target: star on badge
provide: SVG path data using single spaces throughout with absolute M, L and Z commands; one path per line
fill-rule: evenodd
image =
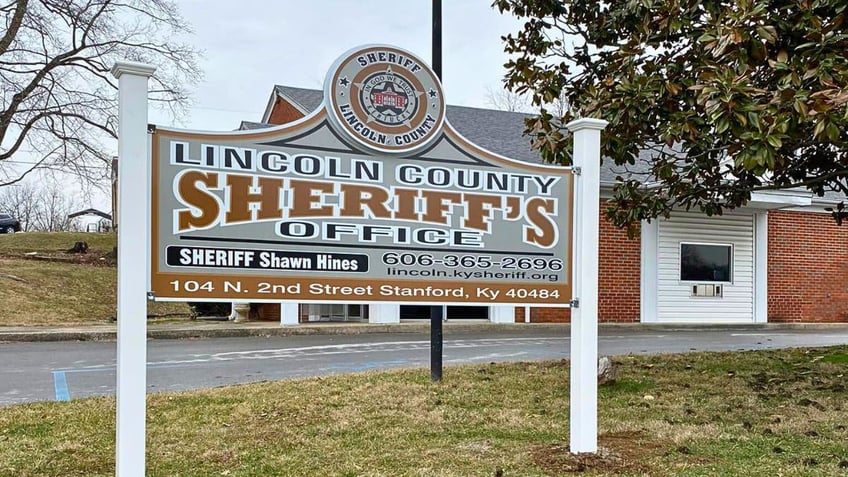
M 350 82 L 346 76 L 339 79 L 339 84 L 344 87 L 348 87 L 350 83 Z
M 430 88 L 428 92 L 429 97 L 432 98 L 436 98 L 438 94 L 433 88 Z

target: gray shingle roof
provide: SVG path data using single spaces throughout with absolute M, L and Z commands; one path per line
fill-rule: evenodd
M 289 99 L 296 106 L 308 113 L 317 109 L 321 104 L 323 100 L 323 91 L 319 90 L 291 87 L 276 84 L 274 88 L 276 93 Z
M 273 126 L 266 123 L 247 121 L 241 121 L 240 125 L 238 130 L 250 130 L 267 128 Z
M 524 113 L 451 105 L 447 105 L 447 119 L 457 131 L 472 142 L 490 151 L 513 159 L 531 163 L 542 163 L 539 154 L 530 147 L 530 139 L 523 135 L 524 121 L 529 115 Z M 284 97 L 306 112 L 311 112 L 319 108 L 323 100 L 323 92 L 318 90 L 276 85 L 274 89 L 276 93 Z M 617 174 L 614 170 L 605 168 L 601 174 L 601 181 L 613 182 Z M 243 121 L 241 129 L 252 129 L 262 127 L 261 123 L 251 123 Z

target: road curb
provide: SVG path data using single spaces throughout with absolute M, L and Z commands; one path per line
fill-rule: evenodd
M 177 327 L 165 327 L 149 326 L 147 335 L 149 339 L 203 339 L 245 337 L 274 337 L 316 335 L 343 335 L 381 333 L 429 333 L 430 327 L 428 322 L 377 324 L 360 323 L 340 324 L 327 323 L 280 326 L 273 323 L 251 323 L 243 324 L 223 322 L 218 325 L 209 325 Z M 706 324 L 605 323 L 598 325 L 601 331 L 616 330 L 694 331 L 699 330 L 709 331 L 728 330 L 743 332 L 757 331 L 770 332 L 785 330 L 848 330 L 848 323 L 775 323 L 738 325 Z M 117 335 L 116 330 L 75 328 L 71 329 L 54 328 L 32 329 L 0 330 L 0 342 L 107 341 L 116 341 Z M 558 330 L 566 335 L 570 333 L 570 325 L 562 323 L 521 323 L 509 324 L 470 322 L 449 322 L 444 322 L 444 331 L 448 335 L 452 332 L 485 331 L 514 333 L 535 332 L 543 329 Z
M 0 342 L 43 342 L 66 341 L 116 341 L 116 332 L 112 331 L 74 331 L 52 330 L 45 330 L 43 331 L 13 332 L 6 332 L 0 331 Z
M 380 333 L 430 333 L 430 323 L 370 324 L 365 323 L 347 324 L 310 324 L 287 326 L 237 324 L 224 322 L 217 328 L 205 327 L 162 328 L 148 327 L 147 339 L 200 339 L 246 337 L 274 337 L 316 335 L 346 335 Z M 53 328 L 40 330 L 6 331 L 0 330 L 0 342 L 41 342 L 64 341 L 116 341 L 117 334 L 116 330 L 85 330 L 79 329 L 67 330 Z M 569 328 L 567 324 L 510 324 L 445 322 L 444 333 L 470 331 L 494 331 L 516 333 L 533 332 L 542 329 L 560 329 L 565 333 Z

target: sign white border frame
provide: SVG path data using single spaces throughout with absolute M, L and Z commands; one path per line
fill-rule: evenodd
M 142 63 L 116 62 L 111 72 L 119 81 L 118 176 L 119 216 L 124 218 L 118 230 L 117 381 L 116 440 L 116 476 L 121 477 L 143 477 L 146 473 L 146 387 L 147 293 L 150 282 L 150 217 L 151 211 L 150 146 L 147 134 L 148 105 L 147 100 L 148 79 L 155 71 L 154 67 Z M 574 167 L 578 173 L 575 178 L 573 266 L 571 322 L 570 450 L 575 453 L 597 453 L 597 399 L 598 273 L 600 134 L 608 122 L 596 119 L 578 119 L 566 125 L 574 135 Z M 145 177 L 144 181 L 122 179 L 128 177 Z M 127 220 L 127 217 L 143 217 L 145 220 Z

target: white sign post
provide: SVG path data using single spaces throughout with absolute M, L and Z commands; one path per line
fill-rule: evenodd
M 150 65 L 118 61 L 112 68 L 112 74 L 119 80 L 118 175 L 118 204 L 121 223 L 118 229 L 117 376 L 116 457 L 116 475 L 120 477 L 143 477 L 145 473 L 146 423 L 146 328 L 149 252 L 148 244 L 150 203 L 148 140 L 147 133 L 148 107 L 147 101 L 148 79 L 156 69 Z
M 578 173 L 575 182 L 576 190 L 575 227 L 573 257 L 574 272 L 573 291 L 574 300 L 571 312 L 570 424 L 570 452 L 575 453 L 597 453 L 597 380 L 598 338 L 598 279 L 600 183 L 600 133 L 608 123 L 604 120 L 585 118 L 570 122 L 566 126 L 574 135 L 573 165 Z

